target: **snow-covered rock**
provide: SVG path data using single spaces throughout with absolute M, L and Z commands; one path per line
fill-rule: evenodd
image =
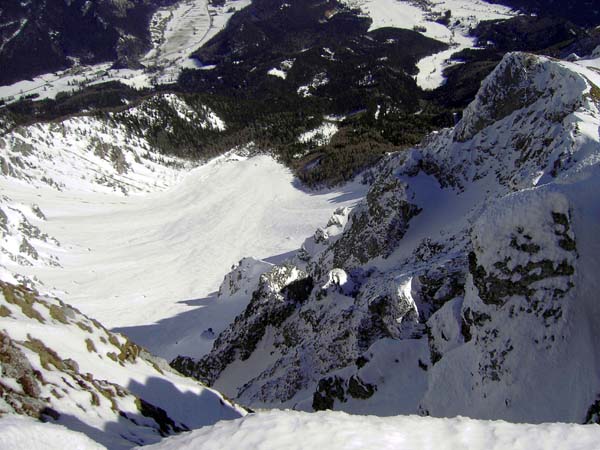
M 178 357 L 171 364 L 182 373 L 192 374 L 197 378 L 213 383 L 236 359 L 247 360 L 257 348 L 257 344 L 264 338 L 268 338 L 270 328 L 277 327 L 287 319 L 295 310 L 297 305 L 306 300 L 313 287 L 313 280 L 305 272 L 293 265 L 283 265 L 274 267 L 260 276 L 257 289 L 251 294 L 251 298 L 244 312 L 235 319 L 234 325 L 221 333 L 215 342 L 211 354 L 203 359 L 204 365 L 198 366 L 193 359 L 186 357 Z M 230 376 L 235 377 L 241 376 L 234 370 L 230 370 Z M 281 344 L 275 341 L 271 346 L 276 347 Z M 265 396 L 274 394 L 262 390 Z M 294 336 L 287 336 L 283 339 L 294 339 Z
M 18 414 L 55 423 L 84 434 L 111 449 L 123 449 L 142 444 L 156 442 L 163 436 L 214 423 L 223 419 L 233 419 L 244 415 L 245 411 L 229 402 L 216 392 L 191 379 L 182 377 L 171 369 L 164 360 L 155 357 L 123 336 L 110 332 L 96 321 L 85 316 L 75 309 L 54 298 L 41 296 L 25 287 L 0 282 L 0 413 Z M 10 441 L 16 422 L 10 418 L 0 419 L 0 447 L 5 448 L 1 444 Z M 86 441 L 74 433 L 54 432 L 60 428 L 48 429 L 51 435 L 58 434 L 54 446 L 64 437 L 66 448 L 76 448 L 66 444 L 68 438 L 85 449 Z M 18 422 L 28 429 L 33 426 Z M 40 433 L 46 427 L 39 425 Z
M 7 195 L 1 195 L 0 200 L 0 271 L 3 275 L 2 279 L 9 277 L 16 280 L 6 267 L 9 263 L 25 266 L 41 265 L 50 266 L 60 266 L 58 259 L 50 250 L 57 250 L 61 245 L 56 239 L 41 231 L 38 225 L 46 220 L 44 213 L 37 204 L 25 204 L 13 201 Z M 31 284 L 31 280 L 22 277 L 21 282 L 27 284 Z
M 305 410 L 332 409 L 387 415 L 410 412 L 442 416 L 455 415 L 534 422 L 551 421 L 589 422 L 598 420 L 600 386 L 597 348 L 600 311 L 595 303 L 600 249 L 595 232 L 600 205 L 594 195 L 600 183 L 600 111 L 600 75 L 581 61 L 573 63 L 520 53 L 508 54 L 488 78 L 456 127 L 432 134 L 417 148 L 389 156 L 374 169 L 375 181 L 365 200 L 335 226 L 319 229 L 291 262 L 305 271 L 302 301 L 288 301 L 283 284 L 270 284 L 255 291 L 248 308 L 219 336 L 211 353 L 199 361 L 187 360 L 184 372 L 197 376 L 248 406 L 282 406 Z M 248 327 L 258 322 L 260 331 L 249 338 Z M 279 312 L 271 316 L 256 314 L 260 308 Z M 293 270 L 288 266 L 280 266 L 279 271 Z
M 584 77 L 564 66 L 547 59 L 521 53 L 513 53 L 505 56 L 492 75 L 484 81 L 475 99 L 465 110 L 462 118 L 455 130 L 455 139 L 462 142 L 471 139 L 484 128 L 516 113 L 513 118 L 519 121 L 524 115 L 531 116 L 535 113 L 546 113 L 546 121 L 557 122 L 563 117 L 575 111 L 582 100 L 582 93 L 588 88 Z M 528 132 L 534 127 L 528 127 Z
M 259 281 L 261 275 L 269 270 L 274 265 L 249 257 L 241 259 L 238 264 L 233 266 L 231 272 L 225 275 L 224 279 L 219 289 L 218 296 L 221 300 L 227 300 L 235 296 L 249 296 L 257 289 Z

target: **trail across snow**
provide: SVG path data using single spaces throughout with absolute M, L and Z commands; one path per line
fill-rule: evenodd
M 57 292 L 66 301 L 110 328 L 117 328 L 159 356 L 170 358 L 180 354 L 198 356 L 210 350 L 214 336 L 200 336 L 211 327 L 216 336 L 243 308 L 243 304 L 217 304 L 213 294 L 232 265 L 247 255 L 278 261 L 287 253 L 298 248 L 305 238 L 326 222 L 335 208 L 354 204 L 363 194 L 365 187 L 357 184 L 342 189 L 313 193 L 298 188 L 291 172 L 266 155 L 249 158 L 224 156 L 192 171 L 177 185 L 165 191 L 130 197 L 99 193 L 61 192 L 49 188 L 36 190 L 19 182 L 6 179 L 4 188 L 16 201 L 30 202 L 33 195 L 48 219 L 43 224 L 44 231 L 61 242 L 60 267 L 29 267 L 27 275 L 38 277 L 50 292 Z

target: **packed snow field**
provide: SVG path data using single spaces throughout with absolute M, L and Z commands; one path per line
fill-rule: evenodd
M 239 420 L 224 422 L 147 447 L 154 450 L 196 449 L 222 449 L 226 448 L 271 450 L 288 449 L 312 449 L 325 448 L 333 450 L 362 449 L 376 450 L 380 449 L 399 450 L 449 450 L 453 449 L 474 450 L 517 450 L 590 449 L 597 445 L 600 434 L 600 428 L 594 425 L 586 426 L 566 424 L 521 425 L 497 421 L 478 421 L 465 418 L 441 419 L 413 416 L 404 416 L 388 418 L 350 415 L 339 412 L 304 413 L 288 411 L 279 411 L 251 415 Z
M 28 450 L 44 448 L 46 450 L 102 450 L 107 448 L 97 443 L 82 433 L 70 430 L 63 426 L 40 422 L 33 419 L 21 416 L 8 416 L 0 420 L 0 448 L 4 449 L 19 450 Z

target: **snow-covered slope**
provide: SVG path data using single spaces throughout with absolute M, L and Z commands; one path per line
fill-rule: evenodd
M 222 128 L 224 124 L 210 110 L 200 110 L 201 115 L 189 109 L 183 100 L 172 94 L 156 96 L 128 110 L 106 116 L 85 116 L 69 118 L 60 122 L 42 123 L 16 128 L 0 137 L 0 181 L 2 188 L 0 199 L 0 273 L 2 279 L 39 287 L 40 281 L 31 276 L 25 276 L 22 269 L 36 267 L 61 267 L 61 256 L 67 250 L 56 237 L 42 230 L 48 219 L 38 203 L 45 204 L 54 195 L 79 195 L 87 198 L 81 201 L 89 203 L 94 195 L 122 198 L 129 195 L 137 195 L 164 190 L 180 181 L 193 166 L 191 162 L 162 154 L 152 146 L 147 137 L 147 129 L 161 123 L 162 115 L 168 112 L 195 126 L 206 128 Z M 138 127 L 134 131 L 125 124 L 134 120 Z
M 59 122 L 21 127 L 0 138 L 2 174 L 0 178 L 0 273 L 3 280 L 24 283 L 46 293 L 53 293 L 109 327 L 118 328 L 159 355 L 170 359 L 182 353 L 200 356 L 209 351 L 215 336 L 243 309 L 247 301 L 217 301 L 215 295 L 225 273 L 246 254 L 279 263 L 281 256 L 297 248 L 307 234 L 327 218 L 335 205 L 352 206 L 363 194 L 365 187 L 357 184 L 320 192 L 307 192 L 298 187 L 290 171 L 268 156 L 250 157 L 250 149 L 239 149 L 192 169 L 192 163 L 156 152 L 145 131 L 156 126 L 169 132 L 165 116 L 208 130 L 221 130 L 227 125 L 207 107 L 191 108 L 182 98 L 169 93 L 148 99 L 140 105 L 107 118 L 78 117 Z
M 161 154 L 149 144 L 143 133 L 133 133 L 122 123 L 90 116 L 69 118 L 61 122 L 41 123 L 25 127 L 20 127 L 0 138 L 0 162 L 3 178 L 15 179 L 32 188 L 50 187 L 63 192 L 87 192 L 132 194 L 153 192 L 173 185 L 182 178 L 182 174 L 193 166 L 188 162 Z M 148 111 L 143 105 L 125 113 L 138 119 L 152 119 L 152 115 L 159 111 Z M 180 104 L 174 96 L 167 96 L 174 110 L 179 111 Z M 191 116 L 189 120 L 197 119 Z
M 22 416 L 11 415 L 0 420 L 0 448 L 4 448 L 14 450 L 28 450 L 42 448 L 46 450 L 105 450 L 106 448 L 81 433 L 70 430 L 62 426 L 49 423 L 44 423 Z
M 178 357 L 173 366 L 200 378 L 247 405 L 292 407 L 305 410 L 330 408 L 382 415 L 417 412 L 440 416 L 461 415 L 532 422 L 553 421 L 597 421 L 600 387 L 597 348 L 600 312 L 595 301 L 599 268 L 597 230 L 600 205 L 595 197 L 600 179 L 599 115 L 600 75 L 588 67 L 525 54 L 508 54 L 486 81 L 456 128 L 434 133 L 418 148 L 390 156 L 372 171 L 376 179 L 365 200 L 349 214 L 341 210 L 309 239 L 295 257 L 261 275 L 247 309 L 218 337 L 210 354 L 198 361 Z
M 473 48 L 476 44 L 476 39 L 469 35 L 471 29 L 484 20 L 508 19 L 516 13 L 504 5 L 492 4 L 482 0 L 442 0 L 438 1 L 382 0 L 341 0 L 349 6 L 358 8 L 372 19 L 372 24 L 370 30 L 386 27 L 394 27 L 418 31 L 428 37 L 450 44 L 449 49 L 422 59 L 417 65 L 419 72 L 416 78 L 417 84 L 424 89 L 435 89 L 444 83 L 443 69 L 450 64 L 449 59 L 453 54 L 466 48 Z
M 399 450 L 419 449 L 426 450 L 453 450 L 457 449 L 472 450 L 555 450 L 568 448 L 574 450 L 589 450 L 596 448 L 600 434 L 598 426 L 587 425 L 553 424 L 533 425 L 480 421 L 463 418 L 450 419 L 446 420 L 413 416 L 386 418 L 371 416 L 357 416 L 336 412 L 321 412 L 311 414 L 287 411 L 265 413 L 251 414 L 239 420 L 224 422 L 183 435 L 166 439 L 161 443 L 146 448 L 154 450 L 189 450 L 220 449 L 224 448 L 273 450 L 286 449 L 306 449 L 325 448 L 335 450 L 359 449 L 370 450 L 388 449 Z
M 165 361 L 155 357 L 123 336 L 111 333 L 96 321 L 85 316 L 75 309 L 54 298 L 41 296 L 23 287 L 0 282 L 0 356 L 1 360 L 0 413 L 15 413 L 58 423 L 72 430 L 81 432 L 112 449 L 125 448 L 158 441 L 162 436 L 241 416 L 246 412 L 226 401 L 217 393 L 188 378 L 184 378 L 170 369 Z M 11 436 L 7 426 L 16 424 L 10 419 L 0 419 L 0 444 Z

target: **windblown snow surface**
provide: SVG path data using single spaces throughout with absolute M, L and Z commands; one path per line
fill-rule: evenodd
M 394 450 L 556 450 L 562 449 L 579 450 L 596 448 L 600 438 L 600 429 L 597 425 L 549 424 L 535 425 L 515 424 L 499 421 L 479 421 L 465 418 L 441 419 L 414 416 L 384 417 L 350 415 L 339 412 L 304 413 L 288 411 L 275 411 L 264 413 L 252 414 L 238 420 L 224 422 L 179 436 L 167 439 L 161 443 L 145 447 L 149 450 L 201 450 L 234 449 L 245 450 L 316 449 L 345 450 L 352 449 L 375 450 L 385 449 Z
M 3 418 L 0 422 L 0 448 L 8 450 L 33 450 L 37 449 L 52 450 L 98 450 L 107 449 L 102 445 L 97 443 L 81 433 L 69 430 L 63 426 L 40 422 L 26 417 L 16 415 Z
M 499 421 L 479 421 L 466 418 L 442 419 L 412 416 L 382 418 L 373 416 L 359 416 L 336 412 L 305 413 L 288 411 L 273 411 L 266 413 L 252 414 L 237 420 L 220 422 L 179 436 L 166 439 L 157 444 L 138 448 L 153 450 L 220 450 L 224 449 L 251 450 L 306 450 L 324 448 L 332 450 L 360 449 L 365 450 L 508 450 L 586 450 L 595 449 L 600 438 L 600 429 L 597 425 L 549 424 L 535 425 L 515 424 Z M 42 448 L 49 450 L 98 450 L 107 448 L 81 434 L 57 425 L 42 423 L 19 417 L 9 417 L 0 421 L 0 449 L 27 450 Z
M 509 53 L 486 80 L 456 127 L 430 135 L 419 147 L 391 155 L 373 170 L 375 181 L 364 201 L 309 237 L 295 257 L 257 279 L 250 306 L 217 339 L 209 355 L 197 361 L 178 357 L 172 364 L 251 408 L 277 407 L 308 411 L 334 409 L 360 414 L 422 414 L 440 417 L 468 416 L 479 419 L 502 419 L 514 422 L 598 422 L 600 384 L 597 343 L 600 317 L 597 300 L 599 267 L 598 248 L 600 148 L 599 123 L 600 79 L 596 60 L 575 64 L 522 53 Z
M 469 35 L 469 30 L 482 21 L 487 20 L 507 19 L 517 14 L 509 8 L 502 5 L 492 4 L 482 0 L 441 0 L 437 1 L 383 0 L 341 0 L 350 7 L 357 7 L 373 20 L 370 30 L 386 27 L 394 27 L 419 31 L 426 36 L 446 43 L 450 45 L 449 49 L 427 57 L 418 62 L 417 66 L 419 70 L 416 80 L 417 84 L 424 89 L 435 89 L 444 83 L 443 69 L 457 62 L 449 62 L 451 55 L 464 49 L 475 47 L 476 39 Z M 447 11 L 451 12 L 447 25 L 437 22 Z

